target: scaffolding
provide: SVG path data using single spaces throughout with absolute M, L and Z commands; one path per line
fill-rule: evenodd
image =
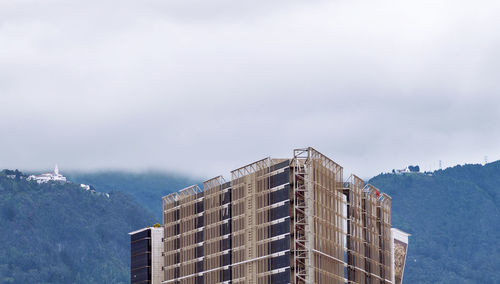
M 292 238 L 293 244 L 292 248 L 293 262 L 292 261 L 293 266 L 292 271 L 293 283 L 299 284 L 306 283 L 311 283 L 310 278 L 311 273 L 309 259 L 311 249 L 309 237 L 310 235 L 310 229 L 308 226 L 306 211 L 308 208 L 307 204 L 310 197 L 305 195 L 310 195 L 310 191 L 311 185 L 306 180 L 306 176 L 309 176 L 308 171 L 310 157 L 310 153 L 309 149 L 298 149 L 294 150 L 294 156 L 291 164 L 292 168 L 293 204 L 293 233 Z
M 346 229 L 346 200 L 343 193 L 342 167 L 311 147 L 294 150 L 294 157 L 292 161 L 293 213 L 292 261 L 293 267 L 292 283 L 344 283 L 344 267 L 346 266 L 344 258 L 344 247 L 347 234 Z
M 231 171 L 231 181 L 227 182 L 220 176 L 205 181 L 202 188 L 194 185 L 163 197 L 164 255 L 164 283 L 256 283 L 263 284 L 281 282 L 286 279 L 295 284 L 330 283 L 391 283 L 392 268 L 391 251 L 392 247 L 391 230 L 391 197 L 354 175 L 343 181 L 343 168 L 338 164 L 311 147 L 294 150 L 292 160 L 266 158 Z

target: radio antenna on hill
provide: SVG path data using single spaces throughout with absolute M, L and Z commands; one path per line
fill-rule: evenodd
M 486 155 L 484 158 L 484 164 L 485 166 L 488 162 L 488 158 Z
M 439 160 L 439 169 L 442 170 L 442 162 L 443 161 Z

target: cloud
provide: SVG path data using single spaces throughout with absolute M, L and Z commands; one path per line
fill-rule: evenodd
M 500 4 L 495 1 L 426 1 L 412 2 L 374 1 L 320 1 L 312 3 L 300 1 L 120 1 L 25 1 L 0 2 L 0 167 L 46 168 L 57 162 L 63 167 L 78 169 L 116 168 L 135 169 L 156 168 L 206 176 L 228 173 L 232 169 L 266 156 L 290 156 L 293 148 L 311 145 L 344 165 L 347 172 L 353 171 L 364 177 L 419 162 L 424 169 L 441 159 L 447 163 L 479 162 L 487 154 L 491 160 L 500 158 L 499 103 L 499 21 L 496 16 Z

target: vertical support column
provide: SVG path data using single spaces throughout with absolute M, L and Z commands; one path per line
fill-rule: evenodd
M 309 262 L 310 250 L 310 245 L 307 244 L 307 230 L 311 229 L 306 227 L 308 222 L 306 214 L 307 207 L 306 205 L 307 199 L 311 200 L 311 184 L 307 185 L 307 178 L 311 171 L 306 169 L 306 164 L 310 157 L 310 153 L 309 149 L 298 149 L 294 151 L 294 157 L 292 162 L 293 172 L 292 180 L 293 184 L 293 240 L 292 250 L 293 254 L 293 272 L 292 280 L 294 284 L 310 283 L 310 267 L 311 263 Z
M 364 200 L 362 203 L 363 189 L 365 182 L 355 175 L 351 175 L 346 183 L 344 183 L 344 193 L 347 197 L 347 248 L 347 261 L 348 269 L 347 273 L 349 283 L 364 283 L 365 279 L 365 261 L 364 257 L 365 253 L 364 234 L 364 221 L 365 213 L 363 212 Z
M 163 275 L 162 268 L 164 265 L 164 260 L 162 254 L 164 250 L 163 239 L 164 235 L 164 231 L 163 227 L 150 227 L 151 233 L 151 276 L 152 284 L 161 284 L 164 278 Z
M 232 254 L 235 265 L 232 266 L 232 283 L 245 283 L 252 284 L 261 283 L 258 281 L 259 273 L 259 261 L 258 248 L 258 234 L 257 209 L 258 211 L 257 198 L 259 195 L 259 188 L 263 187 L 267 189 L 267 184 L 263 181 L 269 178 L 270 158 L 266 158 L 233 171 L 231 184 L 232 190 L 232 208 L 234 208 L 232 220 L 234 231 Z
M 246 259 L 249 260 L 254 259 L 256 255 L 256 244 L 255 207 L 255 173 L 245 176 L 246 181 L 245 181 L 247 189 L 246 192 L 246 209 L 247 215 L 245 228 L 246 228 L 247 243 L 246 244 Z M 248 264 L 247 284 L 256 283 L 256 277 L 257 271 L 256 264 L 254 261 L 250 261 Z
M 304 202 L 306 222 L 305 223 L 305 250 L 308 256 L 305 258 L 306 274 L 306 283 L 314 283 L 313 272 L 314 263 L 314 259 L 311 252 L 312 246 L 312 238 L 313 234 L 312 230 L 313 218 L 314 214 L 313 209 L 313 184 L 312 173 L 313 168 L 312 164 L 307 161 L 304 166 L 305 166 L 305 190 L 304 194 L 305 198 Z

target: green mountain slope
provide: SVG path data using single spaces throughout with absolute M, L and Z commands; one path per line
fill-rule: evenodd
M 156 172 L 133 173 L 129 172 L 111 171 L 102 171 L 90 173 L 75 172 L 65 173 L 69 180 L 78 183 L 91 184 L 99 191 L 108 192 L 114 190 L 123 192 L 133 197 L 140 204 L 149 209 L 151 213 L 155 216 L 156 220 L 161 223 L 162 218 L 161 214 L 162 210 L 162 197 L 168 194 L 179 190 L 183 188 L 200 182 L 196 180 L 172 174 Z
M 120 192 L 110 192 L 108 196 L 84 190 L 78 185 L 69 183 L 63 184 L 57 183 L 41 184 L 23 179 L 22 173 L 12 176 L 12 172 L 2 171 L 0 175 L 0 227 L 2 231 L 0 235 L 0 283 L 129 283 L 129 232 L 152 224 L 154 220 L 152 215 L 126 195 Z
M 0 236 L 0 283 L 128 283 L 129 271 L 129 241 L 127 233 L 161 220 L 161 197 L 198 181 L 169 174 L 151 173 L 103 172 L 97 173 L 65 173 L 70 181 L 93 185 L 98 192 L 110 192 L 110 197 L 87 191 L 74 184 L 36 184 L 17 177 L 8 177 L 4 171 L 0 176 L 0 225 L 2 229 Z M 384 174 L 375 177 L 369 181 L 393 197 L 393 226 L 411 233 L 409 251 L 405 275 L 405 283 L 497 283 L 500 278 L 500 185 L 500 161 L 485 166 L 475 165 L 459 166 L 436 172 L 431 176 L 420 174 L 395 175 Z M 132 195 L 140 204 L 127 196 Z
M 384 174 L 374 177 L 370 182 L 392 196 L 392 222 L 394 226 L 411 233 L 408 256 L 404 279 L 405 283 L 499 283 L 500 275 L 500 213 L 500 161 L 484 165 L 465 165 L 434 172 L 431 176 L 423 174 L 408 174 L 402 175 Z

